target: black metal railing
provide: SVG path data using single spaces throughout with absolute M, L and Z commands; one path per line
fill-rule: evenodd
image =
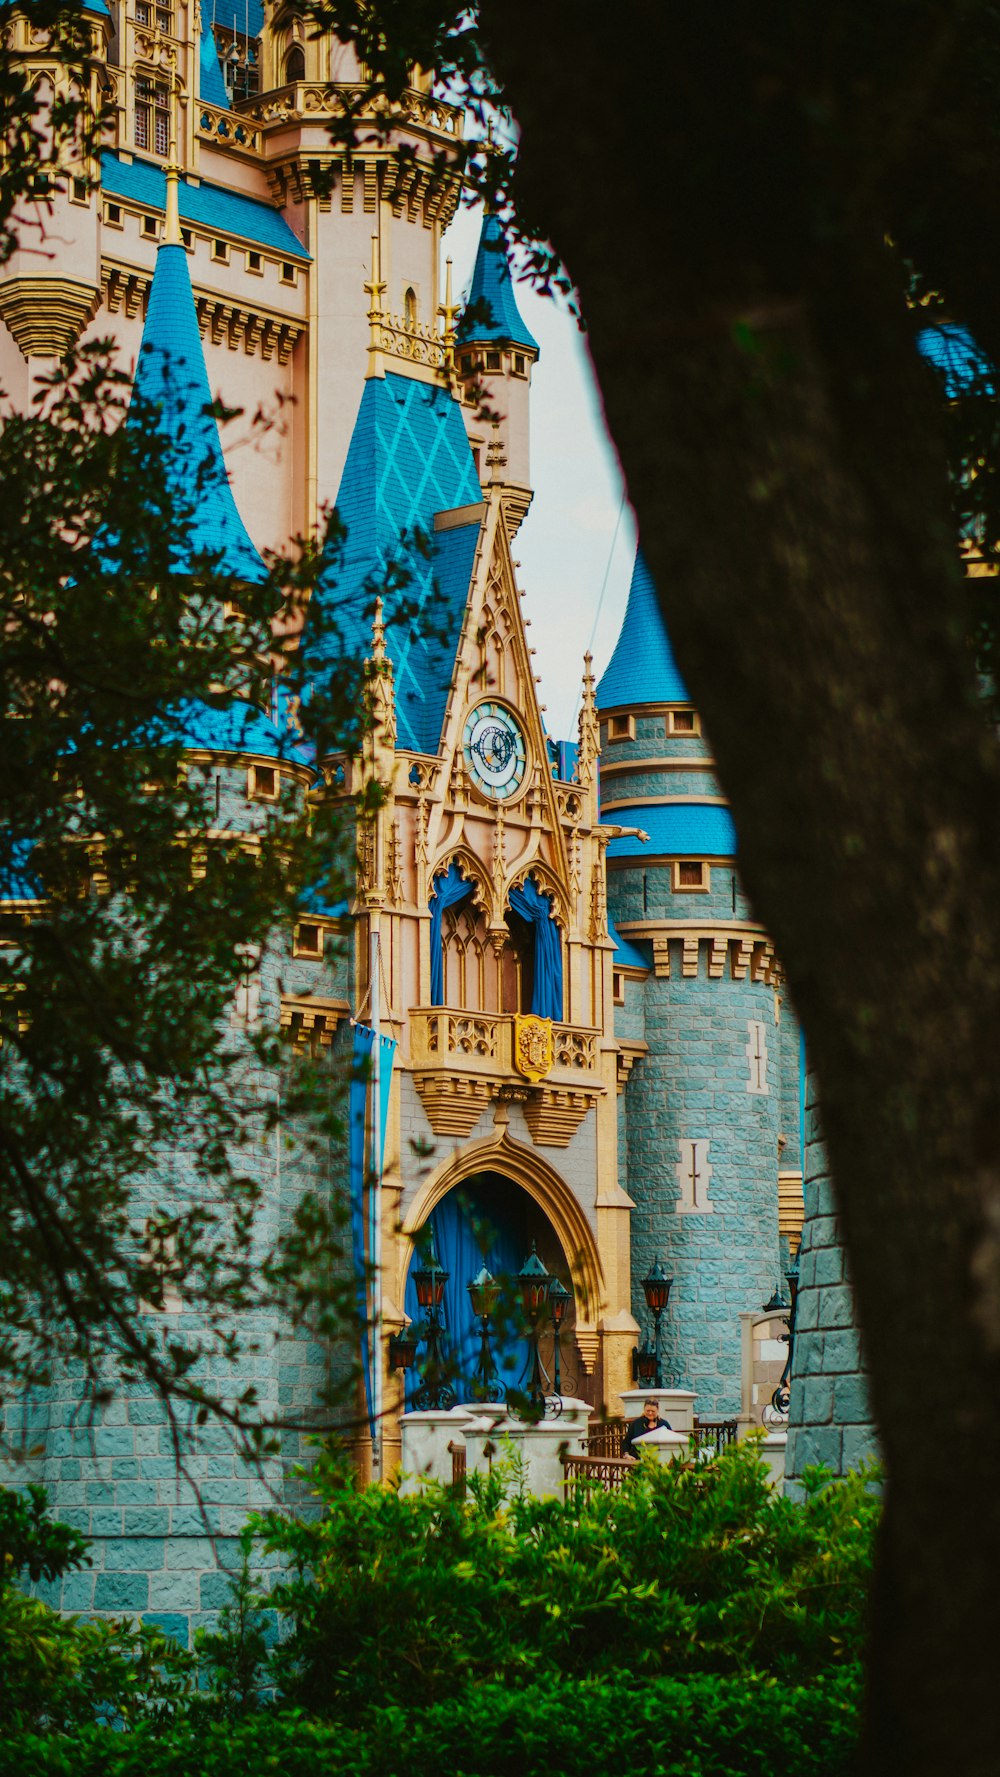
M 577 1456 L 566 1452 L 562 1458 L 564 1479 L 567 1489 L 579 1490 L 598 1489 L 608 1493 L 619 1491 L 627 1475 L 637 1468 L 636 1460 L 630 1457 L 590 1456 Z
M 700 1419 L 696 1417 L 694 1421 L 692 1436 L 699 1450 L 711 1447 L 717 1455 L 727 1446 L 736 1442 L 738 1435 L 738 1420 L 718 1420 Z
M 627 1433 L 628 1421 L 623 1418 L 610 1418 L 590 1426 L 587 1441 L 587 1452 L 589 1457 L 600 1458 L 605 1457 L 618 1458 L 622 1456 L 625 1437 Z

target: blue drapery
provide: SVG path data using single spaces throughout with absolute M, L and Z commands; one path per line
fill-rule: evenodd
M 352 1247 L 366 1404 L 370 1427 L 374 1434 L 372 1326 L 369 1295 L 371 1259 L 366 1249 L 365 1185 L 366 1179 L 366 1136 L 368 1101 L 376 1033 L 366 1026 L 357 1023 L 354 1027 L 352 1071 L 349 1091 L 348 1140 L 348 1167 Z M 373 1168 L 376 1182 L 381 1179 L 385 1134 L 395 1043 L 392 1039 L 379 1035 L 379 1103 L 372 1147 Z
M 535 936 L 535 966 L 531 1013 L 560 1022 L 563 1014 L 562 951 L 559 929 L 552 915 L 552 898 L 540 891 L 533 878 L 528 877 L 522 887 L 511 889 L 508 898 L 513 911 L 533 925 Z
M 443 914 L 446 909 L 460 904 L 472 895 L 475 885 L 461 876 L 457 864 L 453 861 L 446 871 L 435 877 L 432 892 L 429 899 L 430 921 L 431 989 L 431 1005 L 444 1005 L 444 963 L 442 929 Z
M 526 1257 L 526 1238 L 511 1217 L 485 1205 L 475 1190 L 456 1188 L 445 1196 L 429 1217 L 438 1262 L 449 1275 L 444 1291 L 445 1354 L 459 1399 L 470 1397 L 480 1349 L 480 1324 L 473 1314 L 467 1288 L 484 1264 L 494 1277 L 514 1278 Z M 491 1329 L 491 1345 L 500 1381 L 515 1387 L 526 1365 L 527 1343 L 507 1325 L 502 1303 Z M 412 1275 L 422 1262 L 418 1248 L 406 1280 L 404 1310 L 416 1328 L 423 1320 Z M 420 1377 L 412 1370 L 405 1381 L 408 1401 L 420 1385 Z M 489 1234 L 484 1254 L 483 1237 Z

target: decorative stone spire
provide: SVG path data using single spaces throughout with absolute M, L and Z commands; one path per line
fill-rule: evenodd
M 599 724 L 597 716 L 592 653 L 588 650 L 584 657 L 583 691 L 578 730 L 577 774 L 581 787 L 587 794 L 589 804 L 588 819 L 595 822 L 598 817 L 598 785 L 597 762 L 600 753 Z

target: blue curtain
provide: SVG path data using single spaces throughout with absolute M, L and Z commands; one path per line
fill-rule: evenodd
M 485 1206 L 476 1192 L 459 1187 L 449 1192 L 429 1217 L 438 1263 L 450 1274 L 444 1289 L 445 1352 L 459 1399 L 470 1398 L 480 1347 L 480 1323 L 473 1315 L 467 1287 L 485 1265 L 495 1278 L 515 1276 L 527 1255 L 526 1235 L 510 1219 Z M 505 1324 L 503 1302 L 490 1330 L 494 1359 L 501 1382 L 515 1387 L 525 1368 L 528 1343 Z M 422 1263 L 418 1251 L 411 1263 L 404 1294 L 404 1310 L 416 1327 L 423 1319 L 411 1273 Z M 406 1378 L 407 1401 L 420 1385 L 420 1377 L 412 1370 Z M 490 1239 L 484 1254 L 482 1240 L 484 1224 L 488 1224 Z
M 540 891 L 533 878 L 529 877 L 521 888 L 512 888 L 508 896 L 511 909 L 535 927 L 535 966 L 531 1013 L 560 1022 L 563 1014 L 562 949 L 559 929 L 552 915 L 552 898 Z
M 372 1056 L 376 1039 L 375 1032 L 367 1026 L 355 1024 L 353 1036 L 353 1053 L 348 1108 L 348 1168 L 352 1251 L 366 1403 L 370 1427 L 374 1433 L 374 1408 L 372 1366 L 372 1332 L 368 1293 L 370 1269 L 366 1247 L 366 1220 L 365 1207 L 367 1114 Z M 379 1036 L 379 1119 L 375 1170 L 381 1179 L 385 1134 L 395 1046 L 394 1039 Z M 376 1197 L 373 1192 L 372 1214 L 379 1212 Z
M 474 884 L 461 877 L 457 864 L 453 861 L 446 871 L 435 877 L 429 904 L 430 915 L 431 1005 L 444 1005 L 444 964 L 442 930 L 443 913 L 446 909 L 460 904 L 473 894 Z

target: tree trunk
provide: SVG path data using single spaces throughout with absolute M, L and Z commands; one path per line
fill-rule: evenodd
M 937 391 L 915 353 L 901 267 L 883 244 L 884 219 L 865 194 L 863 163 L 852 174 L 793 88 L 768 86 L 766 62 L 710 9 L 634 5 L 620 27 L 577 3 L 483 0 L 484 23 L 522 135 L 518 196 L 523 216 L 553 240 L 578 285 L 605 408 L 683 673 L 702 712 L 738 829 L 742 879 L 779 949 L 819 1081 L 825 1127 L 871 1366 L 874 1404 L 890 1474 L 874 1611 L 866 1770 L 993 1777 L 998 1761 L 995 1714 L 1000 1566 L 1000 942 L 1000 751 L 983 717 L 969 646 L 966 589 L 955 554 Z

